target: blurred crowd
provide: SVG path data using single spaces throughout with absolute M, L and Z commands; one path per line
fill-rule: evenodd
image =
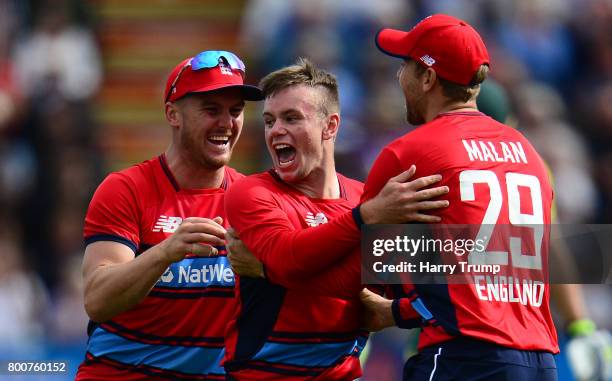
M 102 155 L 96 145 L 97 128 L 92 111 L 92 100 L 101 85 L 103 73 L 99 49 L 91 29 L 87 26 L 85 9 L 74 3 L 59 1 L 32 2 L 2 0 L 0 4 L 0 227 L 0 358 L 20 359 L 38 356 L 46 358 L 52 350 L 61 352 L 75 346 L 83 347 L 87 320 L 82 305 L 80 270 L 82 251 L 81 233 L 83 217 L 92 193 L 103 174 Z M 51 340 L 56 349 L 46 345 Z
M 526 134 L 546 160 L 554 177 L 559 222 L 568 223 L 612 223 L 612 3 L 608 0 L 411 0 L 250 0 L 243 7 L 238 53 L 247 61 L 250 79 L 258 78 L 303 56 L 338 75 L 343 119 L 337 146 L 337 167 L 346 175 L 362 180 L 382 146 L 413 128 L 405 122 L 405 108 L 395 74 L 399 63 L 377 52 L 373 42 L 374 33 L 382 26 L 404 29 L 428 14 L 447 13 L 463 18 L 477 28 L 488 46 L 492 61 L 491 84 L 482 97 L 483 106 Z M 96 124 L 95 98 L 103 83 L 102 52 L 90 14 L 97 2 L 54 0 L 0 0 L 0 225 L 0 355 L 40 349 L 43 341 L 82 347 L 87 320 L 81 304 L 80 263 L 83 251 L 81 236 L 82 222 L 90 197 L 108 170 L 106 153 L 100 148 L 98 136 L 105 126 Z M 592 312 L 599 324 L 611 329 L 609 286 L 593 288 Z M 262 171 L 269 164 L 262 138 L 255 160 Z M 392 337 L 384 349 L 397 356 L 405 338 Z M 378 361 L 398 362 L 391 354 Z M 380 362 L 371 366 L 386 369 Z

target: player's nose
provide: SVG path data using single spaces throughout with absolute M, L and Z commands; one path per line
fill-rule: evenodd
M 277 119 L 273 124 L 268 130 L 268 134 L 272 137 L 284 135 L 287 133 L 285 126 L 282 121 Z
M 231 128 L 234 118 L 232 114 L 228 110 L 221 113 L 220 114 L 217 120 L 219 127 L 230 128 Z

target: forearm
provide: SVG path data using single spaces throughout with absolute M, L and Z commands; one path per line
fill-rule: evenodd
M 351 213 L 348 212 L 332 221 L 314 228 L 295 231 L 283 231 L 269 236 L 267 247 L 255 247 L 254 251 L 265 265 L 266 275 L 270 280 L 292 278 L 305 279 L 318 274 L 350 254 L 359 243 L 360 237 L 360 232 L 354 221 Z M 244 242 L 250 247 L 248 237 Z
M 161 248 L 157 245 L 144 252 L 132 260 L 124 263 L 114 264 L 101 264 L 93 271 L 85 281 L 85 290 L 84 295 L 86 311 L 91 319 L 98 322 L 103 322 L 133 307 L 143 300 L 170 264 L 170 263 L 162 254 Z
M 587 312 L 582 293 L 581 285 L 577 284 L 550 284 L 551 291 L 551 295 L 554 300 L 559 311 L 568 324 L 577 320 L 587 318 Z
M 285 277 L 277 282 L 275 282 L 286 288 L 293 290 L 303 290 L 313 294 L 330 296 L 334 297 L 347 299 L 356 297 L 362 288 L 360 273 L 361 268 L 360 251 L 356 248 L 347 256 L 329 268 L 314 276 L 306 279 L 298 279 L 290 277 Z

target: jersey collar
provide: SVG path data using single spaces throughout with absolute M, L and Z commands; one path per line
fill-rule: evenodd
M 181 188 L 178 183 L 176 179 L 172 173 L 168 165 L 166 160 L 165 153 L 162 153 L 158 158 L 162 169 L 172 186 L 176 192 L 180 192 Z M 227 177 L 227 168 L 224 168 L 224 176 L 220 188 L 227 191 L 228 182 Z
M 341 176 L 337 175 L 340 193 L 339 198 L 341 199 L 348 200 L 348 199 L 345 187 L 344 182 Z M 282 180 L 280 177 L 273 168 L 268 170 L 268 172 L 272 177 L 274 180 L 284 185 L 297 192 L 298 191 Z

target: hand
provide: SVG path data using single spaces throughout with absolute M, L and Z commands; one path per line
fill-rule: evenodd
M 449 193 L 449 188 L 445 186 L 423 189 L 442 180 L 442 175 L 433 175 L 419 178 L 412 181 L 407 181 L 416 173 L 416 166 L 412 165 L 408 170 L 390 179 L 376 197 L 362 204 L 360 210 L 363 221 L 367 224 L 393 224 L 411 222 L 436 223 L 441 221 L 440 217 L 421 213 L 421 211 L 443 208 L 450 204 L 447 200 L 428 201 L 431 199 Z
M 392 313 L 392 300 L 387 299 L 365 288 L 360 292 L 360 299 L 365 308 L 364 307 L 363 320 L 363 328 L 372 332 L 378 331 L 388 327 L 394 326 L 395 324 Z
M 570 334 L 572 331 L 572 325 L 584 327 L 588 325 L 588 329 L 575 330 L 573 337 L 569 341 L 566 348 L 566 355 L 571 368 L 576 380 L 580 381 L 587 380 L 608 380 L 612 375 L 612 337 L 608 331 L 601 330 L 597 330 L 593 322 L 587 319 L 582 319 L 575 322 L 570 325 Z
M 230 228 L 227 231 L 225 236 L 227 243 L 226 247 L 228 251 L 228 255 L 227 255 L 234 273 L 244 277 L 261 278 L 265 277 L 263 265 L 248 249 L 240 239 L 234 229 Z
M 226 231 L 224 227 L 220 225 L 224 220 L 220 217 L 216 217 L 212 219 L 196 217 L 190 217 L 185 219 L 173 234 L 159 244 L 169 263 L 173 263 L 182 260 L 186 254 L 191 253 L 195 255 L 204 256 L 217 255 L 217 250 L 214 245 L 220 246 L 225 244 L 224 239 Z

